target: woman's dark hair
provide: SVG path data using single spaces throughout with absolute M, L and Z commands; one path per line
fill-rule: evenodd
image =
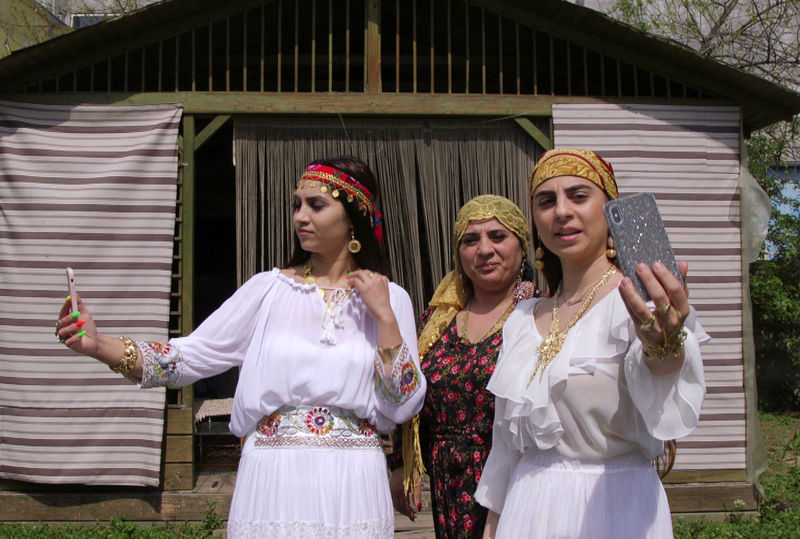
M 361 244 L 361 251 L 352 254 L 354 260 L 359 268 L 371 270 L 388 276 L 388 267 L 383 248 L 378 242 L 374 234 L 373 224 L 369 212 L 365 215 L 358 209 L 357 198 L 348 203 L 345 197 L 339 197 L 337 200 L 343 204 L 346 213 L 353 227 L 354 236 Z M 365 163 L 356 157 L 348 156 L 339 156 L 312 161 L 309 165 L 316 164 L 332 167 L 351 176 L 364 186 L 374 196 L 376 209 L 380 208 L 380 195 L 379 188 L 375 175 Z M 309 260 L 311 253 L 302 249 L 299 239 L 295 233 L 293 251 L 289 261 L 286 267 L 301 265 Z
M 548 289 L 547 292 L 552 295 L 555 291 L 562 278 L 562 270 L 560 261 L 557 256 L 550 251 L 541 241 L 534 227 L 533 244 L 534 252 L 540 247 L 545 255 L 541 259 L 544 263 L 544 267 L 541 271 L 544 277 Z
M 659 478 L 663 479 L 672 469 L 676 458 L 677 448 L 675 439 L 664 442 L 665 447 L 663 453 L 657 456 L 652 459 L 652 465 L 656 468 Z

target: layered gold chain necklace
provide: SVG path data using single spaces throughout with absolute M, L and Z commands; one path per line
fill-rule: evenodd
M 616 266 L 612 265 L 595 285 L 591 289 L 587 298 L 576 312 L 569 320 L 564 330 L 560 330 L 559 309 L 559 301 L 561 293 L 561 283 L 554 294 L 554 300 L 551 325 L 549 334 L 537 349 L 538 357 L 533 371 L 528 382 L 528 386 L 538 372 L 540 382 L 546 368 L 557 356 L 563 346 L 569 331 L 583 315 L 592 301 L 596 293 L 616 272 Z

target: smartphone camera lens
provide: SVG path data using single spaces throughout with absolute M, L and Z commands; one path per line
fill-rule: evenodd
M 622 222 L 622 218 L 620 210 L 615 207 L 611 209 L 611 215 L 612 219 L 615 223 L 619 224 Z

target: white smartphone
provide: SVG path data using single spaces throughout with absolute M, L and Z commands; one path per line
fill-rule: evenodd
M 74 273 L 73 269 L 70 267 L 66 267 L 66 272 L 69 294 L 71 298 L 71 312 L 73 313 L 78 312 L 76 291 Z
M 639 193 L 607 202 L 604 207 L 607 222 L 613 239 L 617 257 L 617 262 L 624 275 L 630 277 L 638 293 L 646 300 L 652 299 L 635 271 L 639 263 L 644 263 L 652 267 L 655 262 L 662 262 L 682 284 L 683 282 L 669 239 L 652 193 Z

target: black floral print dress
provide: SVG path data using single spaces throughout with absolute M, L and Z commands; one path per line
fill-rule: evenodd
M 475 344 L 464 344 L 458 335 L 455 318 L 440 339 L 421 360 L 421 368 L 428 382 L 425 404 L 420 412 L 420 439 L 424 463 L 430 478 L 433 518 L 437 538 L 481 538 L 488 511 L 475 501 L 473 497 L 491 446 L 491 434 L 494 415 L 494 396 L 485 388 L 493 372 L 502 343 L 502 330 L 497 331 Z M 401 442 L 398 434 L 390 465 L 401 465 Z M 419 328 L 423 327 L 434 310 L 429 308 L 421 318 Z

